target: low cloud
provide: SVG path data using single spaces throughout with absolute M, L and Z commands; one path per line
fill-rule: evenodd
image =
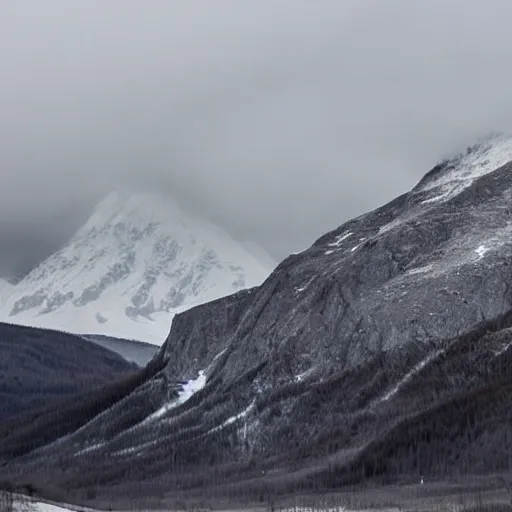
M 0 60 L 3 64 L 1 83 L 0 154 L 1 169 L 0 212 L 6 232 L 21 225 L 23 233 L 43 233 L 56 242 L 72 231 L 95 201 L 110 190 L 124 186 L 165 190 L 184 204 L 199 210 L 243 238 L 253 238 L 277 257 L 307 246 L 320 234 L 412 187 L 444 154 L 463 148 L 488 131 L 511 130 L 512 104 L 510 92 L 512 37 L 509 27 L 512 5 L 506 0 L 357 1 L 327 0 L 315 2 L 295 0 L 167 2 L 109 1 L 70 2 L 55 0 L 47 2 L 9 2 L 0 6 Z M 66 222 L 58 221 L 66 211 Z

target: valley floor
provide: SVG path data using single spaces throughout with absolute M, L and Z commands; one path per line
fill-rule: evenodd
M 102 512 L 92 508 L 74 506 L 40 501 L 34 501 L 27 497 L 18 497 L 11 512 Z M 4 511 L 0 505 L 0 512 L 5 512 Z M 10 512 L 8 507 L 6 511 Z
M 357 491 L 348 491 L 323 495 L 293 497 L 285 500 L 263 505 L 245 506 L 230 505 L 225 503 L 215 505 L 207 502 L 182 504 L 177 506 L 176 502 L 163 498 L 158 506 L 137 505 L 133 502 L 132 506 L 112 509 L 120 512 L 135 511 L 162 512 L 166 511 L 211 512 L 290 512 L 409 512 L 417 511 L 454 512 L 503 512 L 512 511 L 512 490 L 507 482 L 512 482 L 512 474 L 505 477 L 493 476 L 469 479 L 462 479 L 458 481 L 429 482 L 406 485 L 398 485 L 378 487 Z M 91 508 L 53 502 L 33 501 L 30 508 L 20 507 L 13 510 L 40 512 L 105 512 L 110 510 L 108 505 L 98 504 L 98 508 Z

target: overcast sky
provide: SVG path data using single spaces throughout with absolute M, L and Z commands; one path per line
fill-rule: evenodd
M 512 123 L 512 41 L 510 0 L 146 0 L 45 0 L 25 0 L 0 3 L 0 163 L 0 241 L 4 251 L 20 251 L 31 257 L 67 236 L 101 195 L 121 186 L 163 189 L 227 227 L 238 237 L 255 239 L 278 259 L 309 244 L 320 235 L 353 216 L 380 205 L 408 189 L 446 153 L 461 149 L 489 131 L 509 130 Z

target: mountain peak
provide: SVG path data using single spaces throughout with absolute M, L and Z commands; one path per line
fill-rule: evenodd
M 186 215 L 171 197 L 165 197 L 159 193 L 141 192 L 113 191 L 101 200 L 96 206 L 92 215 L 84 225 L 80 231 L 90 229 L 107 223 L 111 223 L 116 220 L 129 221 L 134 224 L 147 224 L 153 222 L 175 222 Z
M 430 202 L 447 200 L 453 197 L 472 184 L 474 180 L 497 169 L 512 160 L 512 137 L 501 133 L 491 133 L 466 149 L 442 161 L 426 174 L 413 190 L 415 192 L 431 192 L 431 196 L 426 201 Z
M 114 192 L 107 196 L 98 204 L 90 218 L 65 246 L 42 263 L 20 282 L 4 301 L 0 313 L 10 321 L 45 327 L 53 327 L 80 333 L 96 333 L 160 343 L 165 339 L 173 315 L 188 308 L 261 283 L 272 270 L 259 255 L 255 258 L 246 246 L 236 241 L 223 230 L 208 221 L 181 209 L 176 202 L 159 194 Z

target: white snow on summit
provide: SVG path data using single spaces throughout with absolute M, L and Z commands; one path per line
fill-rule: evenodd
M 95 333 L 162 344 L 167 336 L 173 315 L 194 306 L 261 283 L 273 269 L 270 258 L 260 248 L 256 257 L 242 244 L 235 241 L 223 230 L 207 221 L 185 212 L 174 202 L 154 194 L 128 194 L 112 193 L 100 203 L 91 217 L 66 245 L 43 262 L 14 287 L 0 288 L 0 319 L 14 323 L 59 329 L 81 334 Z
M 15 286 L 7 281 L 1 278 L 0 279 L 0 307 L 2 304 L 2 298 L 5 297 L 14 292 Z
M 472 185 L 475 180 L 498 169 L 504 165 L 512 161 L 512 137 L 501 134 L 494 134 L 470 147 L 466 151 L 444 161 L 442 169 L 436 175 L 424 177 L 421 181 L 412 191 L 418 193 L 428 193 L 429 197 L 421 201 L 415 211 L 407 211 L 404 215 L 400 215 L 380 227 L 379 234 L 384 234 L 392 230 L 400 228 L 405 222 L 414 220 L 415 217 L 423 212 L 422 205 L 435 207 L 436 203 L 450 200 Z
M 499 168 L 512 160 L 512 138 L 501 134 L 499 135 L 494 135 L 468 149 L 465 154 L 458 155 L 447 162 L 454 167 L 447 172 L 427 183 L 419 189 L 420 191 L 435 190 L 436 194 L 423 202 L 428 203 L 447 200 L 455 196 L 470 185 L 474 180 Z

